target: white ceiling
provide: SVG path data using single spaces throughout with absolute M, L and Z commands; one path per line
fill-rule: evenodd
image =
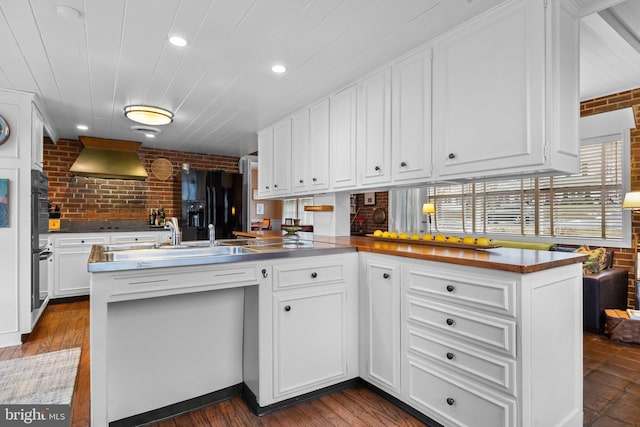
M 416 47 L 503 0 L 0 0 L 0 87 L 37 93 L 57 137 L 75 139 L 81 134 L 107 138 L 141 141 L 148 147 L 240 156 L 257 150 L 255 131 L 357 79 L 367 72 Z M 581 68 L 581 98 L 586 99 L 640 86 L 640 52 L 620 35 L 626 25 L 638 40 L 640 25 L 640 0 L 628 0 L 623 4 L 613 5 L 611 14 L 584 17 Z M 174 123 L 160 128 L 162 133 L 152 141 L 130 128 L 136 124 L 123 117 L 123 107 L 136 102 L 167 108 L 175 113 Z M 81 12 L 78 18 L 60 16 L 56 10 L 58 5 L 68 5 Z M 177 48 L 168 43 L 168 35 L 180 34 L 190 42 L 186 48 Z M 285 75 L 275 76 L 269 69 L 278 61 L 289 67 Z M 76 124 L 88 124 L 89 131 L 77 131 Z M 623 24 L 612 30 L 612 15 Z M 598 0 L 616 4 L 619 0 Z

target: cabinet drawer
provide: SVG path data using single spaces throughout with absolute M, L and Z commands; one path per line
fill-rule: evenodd
M 80 247 L 85 246 L 90 247 L 95 244 L 103 244 L 107 243 L 107 235 L 103 236 L 74 237 L 56 238 L 55 243 L 55 247 L 61 247 L 78 246 Z
M 434 334 L 409 326 L 408 333 L 408 346 L 410 351 L 435 361 L 448 369 L 450 368 L 467 375 L 480 382 L 496 387 L 501 391 L 515 395 L 515 360 L 503 357 L 471 347 L 455 341 L 444 338 L 441 334 Z
M 495 394 L 480 386 L 473 385 L 441 371 L 427 363 L 409 357 L 408 362 L 408 375 L 409 379 L 408 390 L 410 404 L 427 413 L 436 413 L 443 420 L 445 425 L 484 426 L 490 426 L 495 427 L 516 425 L 516 405 L 515 401 L 505 396 Z
M 469 310 L 464 310 L 451 306 L 425 301 L 410 295 L 407 299 L 407 312 L 409 321 L 432 328 L 473 343 L 481 345 L 492 350 L 501 352 L 515 357 L 516 353 L 516 321 L 494 317 Z
M 113 244 L 132 243 L 138 242 L 143 243 L 154 243 L 158 240 L 154 233 L 151 233 L 147 235 L 112 235 L 109 241 Z
M 452 273 L 443 274 L 410 266 L 408 272 L 409 290 L 419 293 L 442 298 L 450 304 L 460 304 L 512 316 L 516 315 L 515 293 L 516 285 L 514 281 L 498 280 L 487 277 L 469 277 Z
M 185 281 L 185 271 L 173 271 L 160 274 L 136 273 L 126 273 L 121 276 L 117 276 L 111 279 L 111 287 L 110 296 L 115 297 L 123 295 L 130 296 L 134 294 L 161 291 L 170 291 L 177 288 L 182 293 L 189 289 L 207 290 L 205 288 L 221 289 L 258 284 L 258 276 L 254 267 L 238 267 L 236 268 L 213 269 L 206 268 L 198 269 L 194 268 L 188 272 L 188 281 Z
M 310 264 L 296 265 L 280 265 L 274 266 L 274 290 L 313 285 L 330 283 L 344 280 L 344 264 L 337 262 L 331 263 L 318 263 L 311 266 Z

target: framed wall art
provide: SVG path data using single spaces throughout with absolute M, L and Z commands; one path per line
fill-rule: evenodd
M 9 179 L 0 179 L 0 228 L 5 228 L 9 227 L 9 192 L 8 194 L 9 186 Z
M 364 193 L 364 205 L 375 205 L 375 192 L 367 192 L 369 193 Z

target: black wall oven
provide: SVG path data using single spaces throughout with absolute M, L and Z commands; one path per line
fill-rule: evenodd
M 48 232 L 48 179 L 45 173 L 39 170 L 31 170 L 31 252 L 32 256 L 31 269 L 31 311 L 35 310 L 41 307 L 44 301 L 41 297 L 41 270 L 41 262 L 44 261 L 45 272 L 46 270 L 46 263 L 51 254 L 48 248 L 46 236 Z M 46 292 L 49 289 L 42 289 Z M 48 286 L 45 282 L 43 285 Z

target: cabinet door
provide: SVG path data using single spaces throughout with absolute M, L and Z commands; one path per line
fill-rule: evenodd
M 85 236 L 77 235 L 73 237 L 57 237 L 55 242 L 54 259 L 54 271 L 53 292 L 55 297 L 86 295 L 90 293 L 90 274 L 87 269 L 87 264 L 89 255 L 94 244 L 104 244 L 108 242 L 109 236 L 105 234 L 101 236 Z
M 382 71 L 362 81 L 358 99 L 358 125 L 357 144 L 359 179 L 361 185 L 385 183 L 390 182 L 391 178 L 391 69 L 387 68 Z
M 274 125 L 273 130 L 273 191 L 273 195 L 282 195 L 289 194 L 291 190 L 291 119 L 288 118 Z
M 292 181 L 292 188 L 294 192 L 303 192 L 307 190 L 308 182 L 308 173 L 310 160 L 309 155 L 309 110 L 306 109 L 292 116 L 291 124 L 292 142 L 291 141 L 292 163 L 292 170 L 293 174 Z
M 335 189 L 352 187 L 356 185 L 356 172 L 357 168 L 356 153 L 356 86 L 353 86 L 336 94 L 331 97 L 330 144 L 330 168 L 332 179 L 331 186 Z
M 397 395 L 400 391 L 400 333 L 401 329 L 400 306 L 400 268 L 398 264 L 379 263 L 373 260 L 367 260 L 365 266 L 365 295 L 364 299 L 365 311 L 364 331 L 365 335 L 366 348 L 362 349 L 365 358 L 364 371 L 360 373 L 365 379 L 388 392 Z
M 500 173 L 530 165 L 542 165 L 545 161 L 544 103 L 545 89 L 545 40 L 544 1 L 514 1 L 444 37 L 434 47 L 434 120 L 434 137 L 437 142 L 435 163 L 440 176 L 474 177 L 478 172 L 496 171 Z
M 392 100 L 392 176 L 394 181 L 420 180 L 431 176 L 431 149 L 432 145 L 431 120 L 431 48 L 427 47 L 407 57 L 393 65 L 392 72 L 393 81 Z
M 313 191 L 320 190 L 325 190 L 329 188 L 329 100 L 326 99 L 310 107 L 310 120 L 309 124 L 310 128 L 309 157 L 310 161 L 309 165 L 310 177 L 309 189 Z
M 332 290 L 299 292 L 283 292 L 273 297 L 274 329 L 273 359 L 274 363 L 274 397 L 313 390 L 332 380 L 347 376 L 346 361 L 346 291 L 343 286 Z
M 272 195 L 273 164 L 273 128 L 269 127 L 258 132 L 258 195 L 261 197 L 266 197 Z

